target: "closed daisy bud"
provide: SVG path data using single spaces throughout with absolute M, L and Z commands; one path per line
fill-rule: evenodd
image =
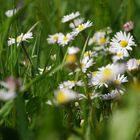
M 75 47 L 71 46 L 73 47 L 68 47 L 68 54 L 66 58 L 66 63 L 69 68 L 73 70 L 77 67 L 76 62 L 77 62 L 77 58 L 76 54 L 80 51 L 79 48 Z
M 7 10 L 5 13 L 5 14 L 7 17 L 11 17 L 15 15 L 17 12 L 17 10 L 15 9 L 10 9 L 12 10 Z
M 133 30 L 134 26 L 134 23 L 131 21 L 126 22 L 123 26 L 123 28 L 125 32 L 129 32 L 129 31 Z
M 127 69 L 130 71 L 138 69 L 140 65 L 139 60 L 137 60 L 133 58 L 134 59 L 130 59 L 127 63 Z
M 76 54 L 68 54 L 66 58 L 66 65 L 69 69 L 74 70 L 75 70 L 75 69 L 77 66 L 76 61 L 77 63 L 77 58 Z
M 80 123 L 80 126 L 84 126 L 83 125 L 85 121 L 82 119 Z
M 71 64 L 76 63 L 77 59 L 76 55 L 74 54 L 69 54 L 66 58 L 66 62 L 67 64 Z

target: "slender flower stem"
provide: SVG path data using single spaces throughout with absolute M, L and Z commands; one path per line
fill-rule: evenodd
M 23 50 L 26 56 L 33 68 L 34 68 L 33 64 L 31 60 L 25 47 L 23 43 L 21 43 L 22 47 Z

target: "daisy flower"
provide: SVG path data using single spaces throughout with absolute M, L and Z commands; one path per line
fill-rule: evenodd
M 126 57 L 129 57 L 129 54 L 126 50 L 125 54 L 124 52 L 120 50 L 121 51 L 119 51 L 115 54 L 114 55 L 112 58 L 113 60 L 113 62 L 117 62 L 118 60 L 122 60 Z
M 57 33 L 53 35 L 49 35 L 49 38 L 48 36 L 47 40 L 49 44 L 54 44 L 58 43 L 58 41 L 60 37 L 60 36 L 64 35 L 61 33 Z
M 125 31 L 124 34 L 121 30 L 120 32 L 117 32 L 116 34 L 113 38 L 110 43 L 111 47 L 110 48 L 110 52 L 115 53 L 117 53 L 119 51 L 123 52 L 124 55 L 127 55 L 125 54 L 129 52 L 126 51 L 132 51 L 132 46 L 136 46 L 136 44 L 135 43 L 132 34 L 131 36 L 129 32 L 127 35 Z
M 77 26 L 74 30 L 73 28 L 73 33 L 76 35 L 86 29 L 92 26 L 92 22 L 90 21 L 86 21 L 88 22 L 78 25 L 78 28 Z
M 70 33 L 69 33 L 65 35 L 62 34 L 62 36 L 61 34 L 58 40 L 58 44 L 62 46 L 68 45 L 68 44 L 72 39 L 73 41 L 74 34 Z
M 94 72 L 94 75 L 91 76 L 91 84 L 97 86 L 97 87 L 101 87 L 103 86 L 108 87 L 108 84 L 113 81 L 115 77 L 119 74 L 123 73 L 125 69 L 124 66 L 125 65 L 113 64 L 107 64 L 109 65 L 99 68 L 98 70 L 95 74 Z
M 96 32 L 93 36 L 93 37 L 89 39 L 88 45 L 92 45 L 94 43 L 100 46 L 104 46 L 109 42 L 109 38 L 107 37 L 106 36 L 106 32 L 102 31 L 98 31 L 100 32 Z
M 20 43 L 26 41 L 24 42 L 28 42 L 28 39 L 32 39 L 33 37 L 33 36 L 32 32 L 28 32 L 24 34 L 22 32 L 21 35 L 19 35 L 16 39 L 14 38 L 9 38 L 8 42 L 8 46 L 12 45 L 13 44 L 17 43 L 17 45 L 18 47 Z
M 64 104 L 77 99 L 77 94 L 72 90 L 65 88 L 61 89 L 57 89 L 59 90 L 55 91 L 54 96 L 55 94 L 55 99 L 58 104 Z
M 84 18 L 76 18 L 78 19 L 74 19 L 73 22 L 72 22 L 69 24 L 70 28 L 75 29 L 73 28 L 77 27 L 84 22 Z
M 15 15 L 17 12 L 17 10 L 15 9 L 9 9 L 11 10 L 7 10 L 5 13 L 5 14 L 7 17 L 11 17 Z
M 61 22 L 64 23 L 68 22 L 78 17 L 79 15 L 80 17 L 80 14 L 77 10 L 77 12 L 69 14 L 70 15 L 66 15 L 62 18 Z

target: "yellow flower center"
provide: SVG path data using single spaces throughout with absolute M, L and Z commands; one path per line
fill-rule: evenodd
M 78 31 L 80 31 L 84 30 L 84 26 L 85 25 L 81 24 L 78 26 Z
M 106 43 L 106 39 L 103 37 L 102 36 L 99 40 L 100 44 L 102 44 L 102 45 Z
M 115 84 L 120 85 L 121 84 L 120 80 L 115 80 L 115 82 L 114 80 Z
M 89 52 L 85 52 L 84 55 L 84 57 L 89 57 Z
M 53 39 L 56 41 L 58 41 L 58 36 L 54 36 Z
M 59 104 L 61 104 L 67 102 L 67 99 L 63 91 L 59 91 L 57 94 L 56 99 Z
M 111 69 L 109 68 L 105 68 L 103 72 L 103 79 L 105 80 L 109 80 L 112 75 L 113 74 Z
M 140 65 L 140 60 L 137 60 L 138 65 Z
M 82 68 L 86 66 L 86 64 L 82 63 L 81 66 Z
M 74 83 L 76 81 L 72 80 L 68 80 L 69 82 Z
M 128 42 L 127 40 L 126 40 L 121 40 L 120 43 L 121 47 L 125 48 L 126 46 L 127 48 Z
M 94 75 L 96 75 L 98 71 L 95 71 L 91 73 Z
M 121 53 L 117 53 L 118 58 L 119 57 L 122 57 L 124 55 Z
M 66 41 L 68 40 L 68 37 L 66 36 L 64 36 L 63 40 Z
M 21 34 L 21 35 L 17 37 L 16 41 L 19 42 L 21 42 L 23 38 L 23 34 Z
M 71 54 L 69 55 L 68 55 L 66 59 L 66 63 L 71 64 L 76 62 L 77 60 L 77 58 L 75 54 Z

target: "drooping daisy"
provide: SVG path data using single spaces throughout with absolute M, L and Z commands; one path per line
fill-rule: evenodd
M 72 39 L 73 41 L 74 35 L 75 34 L 69 33 L 65 34 L 67 35 L 62 35 L 64 34 L 60 35 L 58 42 L 59 45 L 63 46 L 68 45 L 68 44 Z
M 13 44 L 17 43 L 17 45 L 18 47 L 20 43 L 26 41 L 24 42 L 28 42 L 28 39 L 32 39 L 33 37 L 33 36 L 32 32 L 28 32 L 24 34 L 22 32 L 21 35 L 19 35 L 16 39 L 14 38 L 9 38 L 8 42 L 8 46 L 12 45 Z
M 49 35 L 49 38 L 48 36 L 47 40 L 49 44 L 54 44 L 58 43 L 58 41 L 60 37 L 60 36 L 64 35 L 61 33 L 57 33 L 53 35 Z
M 140 65 L 140 60 L 138 60 L 134 58 L 132 59 L 130 59 L 127 63 L 127 69 L 130 71 L 138 69 Z
M 112 58 L 113 60 L 113 62 L 117 62 L 118 60 L 122 60 L 126 57 L 129 57 L 129 53 L 126 51 L 124 54 L 123 51 L 119 50 L 121 51 L 119 51 L 115 54 L 114 55 Z
M 77 27 L 84 22 L 84 18 L 76 18 L 78 19 L 74 19 L 73 22 L 72 22 L 69 24 L 70 28 L 74 29 L 75 28 Z
M 81 64 L 81 68 L 84 73 L 86 72 L 88 68 L 90 68 L 93 64 L 93 52 L 91 51 L 86 51 L 84 54 L 84 55 L 80 63 Z
M 90 21 L 86 21 L 88 22 L 78 25 L 79 26 L 73 29 L 73 33 L 76 35 L 86 29 L 92 26 L 92 22 Z
M 132 51 L 132 46 L 136 46 L 136 44 L 135 43 L 132 34 L 131 36 L 129 32 L 127 35 L 125 31 L 124 34 L 121 30 L 119 33 L 118 31 L 111 41 L 110 46 L 111 44 L 110 51 L 113 53 L 118 53 L 116 52 L 121 51 L 124 55 L 129 52 L 126 51 Z
M 101 99 L 104 100 L 109 100 L 117 98 L 122 94 L 117 90 L 112 90 L 111 92 L 100 96 Z
M 44 68 L 38 68 L 39 74 L 43 74 L 44 70 Z M 45 68 L 45 72 L 50 71 L 52 67 L 53 66 L 49 66 Z
M 76 86 L 83 86 L 83 82 L 81 81 L 73 81 L 69 80 L 67 81 L 62 82 L 64 83 L 59 84 L 59 88 L 61 89 L 66 88 L 71 89 Z
M 70 15 L 66 15 L 62 18 L 61 22 L 62 20 L 62 23 L 65 23 L 70 21 L 78 17 L 79 15 L 80 17 L 80 13 L 77 11 L 77 12 L 69 14 Z
M 5 13 L 5 14 L 7 17 L 11 17 L 15 15 L 17 13 L 17 9 L 9 9 L 11 10 L 7 10 Z
M 77 99 L 77 94 L 72 90 L 64 88 L 65 89 L 58 89 L 56 92 L 55 90 L 54 96 L 55 94 L 55 99 L 58 104 L 64 104 Z

